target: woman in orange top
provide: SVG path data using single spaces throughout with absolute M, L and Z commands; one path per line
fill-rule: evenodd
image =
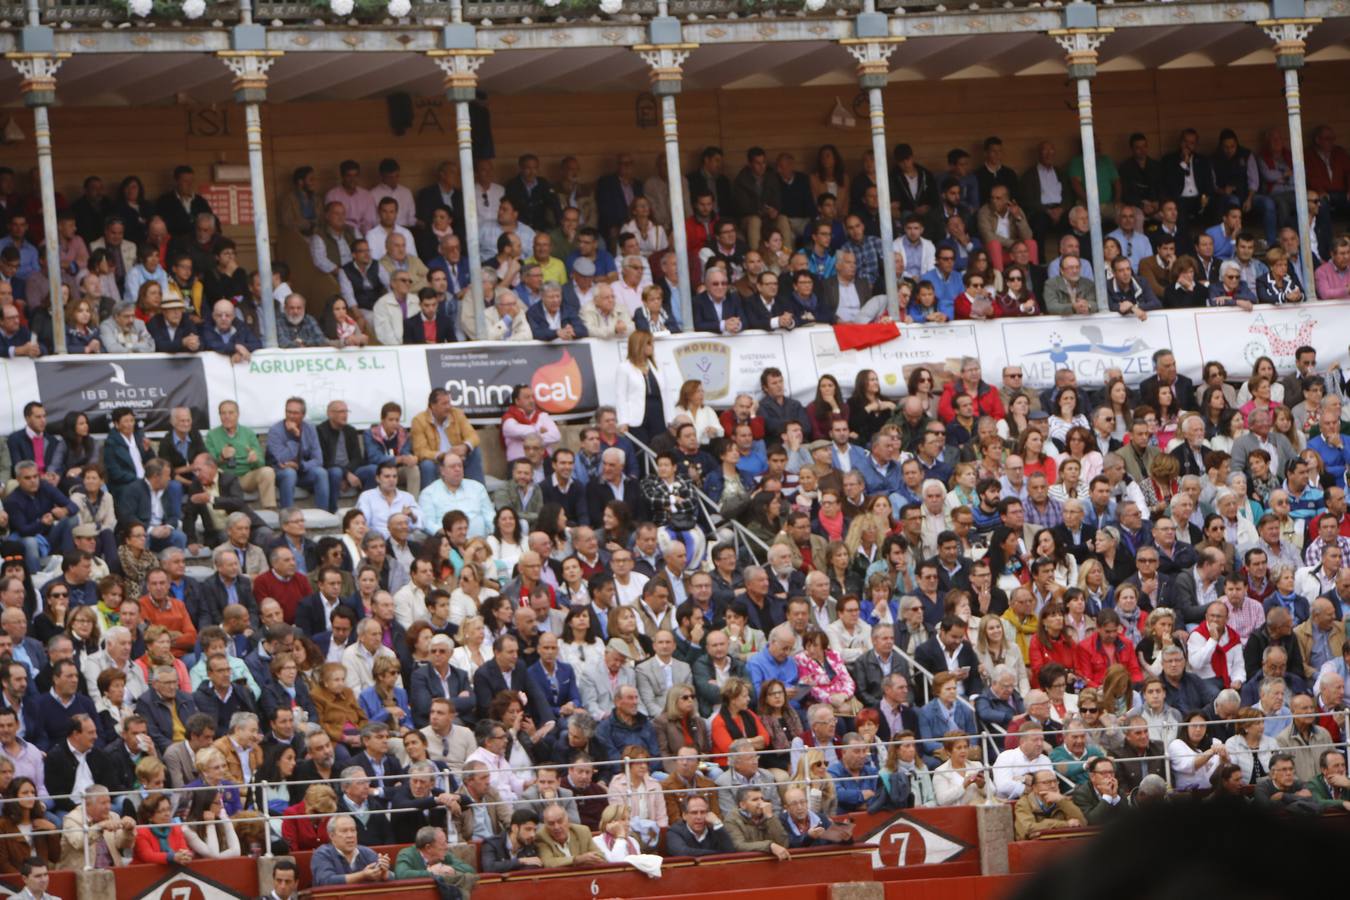
M 1016 453 L 1023 458 L 1024 466 L 1024 478 L 1029 478 L 1032 474 L 1043 473 L 1050 484 L 1056 484 L 1057 465 L 1055 459 L 1046 455 L 1044 451 L 1044 438 L 1039 431 L 1029 428 L 1018 437 L 1016 444 Z
M 759 717 L 751 711 L 752 689 L 750 682 L 742 678 L 730 677 L 724 685 L 721 694 L 721 709 L 713 718 L 711 730 L 712 748 L 719 755 L 713 761 L 724 768 L 727 764 L 725 755 L 735 740 L 748 739 L 756 751 L 762 750 L 769 744 L 769 735 Z
M 193 859 L 181 826 L 173 823 L 173 804 L 167 793 L 153 792 L 139 806 L 138 819 L 143 828 L 137 830 L 134 852 L 134 862 L 164 865 L 174 863 L 185 865 Z

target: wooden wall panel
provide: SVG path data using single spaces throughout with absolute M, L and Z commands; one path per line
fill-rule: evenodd
M 1073 86 L 1062 75 L 932 82 L 897 81 L 885 90 L 889 142 L 909 141 L 924 164 L 941 171 L 948 150 L 959 145 L 975 151 L 987 133 L 1004 138 L 1008 164 L 1020 169 L 1031 163 L 1038 140 L 1056 140 L 1063 162 L 1078 152 Z M 126 172 L 138 172 L 153 196 L 167 188 L 173 165 L 189 162 L 205 181 L 214 162 L 246 163 L 242 110 L 230 103 L 215 107 L 89 108 L 58 107 L 53 110 L 54 160 L 59 189 L 73 200 L 85 175 L 97 172 L 114 186 Z M 1103 73 L 1092 83 L 1101 147 L 1117 159 L 1125 156 L 1127 134 L 1139 129 L 1150 137 L 1155 154 L 1171 147 L 1180 128 L 1190 124 L 1202 130 L 1202 150 L 1212 149 L 1219 127 L 1234 126 L 1246 144 L 1255 145 L 1259 129 L 1285 122 L 1281 75 L 1272 65 Z M 417 98 L 412 131 L 394 137 L 383 100 L 286 104 L 264 108 L 265 159 L 273 203 L 297 165 L 316 165 L 325 188 L 335 182 L 337 162 L 350 156 L 361 161 L 372 180 L 377 160 L 391 154 L 402 162 L 405 182 L 414 188 L 429 181 L 439 160 L 455 157 L 453 106 L 436 98 Z M 693 166 L 702 147 L 715 142 L 727 151 L 729 175 L 739 169 L 745 148 L 758 143 L 772 153 L 790 149 L 805 166 L 821 143 L 837 143 L 852 172 L 870 141 L 864 116 L 850 129 L 830 128 L 826 120 L 837 96 L 849 108 L 858 90 L 852 85 L 690 92 L 677 98 L 686 171 Z M 637 128 L 633 93 L 494 96 L 491 101 L 499 179 L 512 175 L 516 155 L 529 149 L 544 158 L 545 173 L 551 175 L 564 152 L 577 155 L 589 181 L 612 169 L 615 153 L 626 149 L 636 154 L 639 174 L 650 173 L 662 148 L 660 127 Z M 1350 62 L 1312 64 L 1302 72 L 1305 122 L 1329 121 L 1350 142 Z M 9 111 L 30 138 L 0 150 L 0 162 L 23 172 L 33 165 L 32 122 L 27 110 Z

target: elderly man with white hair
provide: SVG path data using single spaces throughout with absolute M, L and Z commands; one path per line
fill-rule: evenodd
M 98 677 L 102 672 L 110 669 L 121 672 L 126 676 L 125 695 L 127 702 L 134 703 L 148 688 L 142 669 L 131 661 L 133 637 L 128 629 L 120 625 L 109 628 L 103 639 L 103 649 L 84 658 L 82 668 L 91 699 L 97 701 L 100 697 L 97 685 Z
M 367 687 L 374 685 L 373 666 L 376 659 L 381 656 L 397 658 L 393 651 L 382 644 L 382 627 L 379 621 L 372 616 L 361 620 L 357 627 L 357 640 L 343 650 L 342 663 L 346 671 L 346 684 L 354 693 L 358 694 Z M 387 592 L 382 591 L 376 594 L 377 599 L 382 594 L 387 596 Z
M 950 517 L 945 502 L 947 493 L 945 485 L 939 479 L 929 478 L 924 480 L 921 487 L 923 551 L 925 558 L 930 558 L 937 554 L 937 539 L 942 532 L 951 529 Z
M 595 287 L 591 300 L 580 310 L 580 319 L 592 338 L 603 339 L 626 339 L 633 331 L 634 327 L 630 311 L 617 304 L 613 288 L 608 284 L 600 284 Z M 547 293 L 550 286 L 546 285 L 544 289 Z
M 995 795 L 1001 800 L 1016 800 L 1024 794 L 1032 783 L 1035 773 L 1043 771 L 1053 771 L 1052 763 L 1044 751 L 1044 733 L 1041 727 L 1033 722 L 1025 721 L 1018 728 L 1016 734 L 1017 746 L 1000 752 L 993 763 L 993 782 Z
M 95 784 L 85 789 L 82 803 L 66 815 L 63 821 L 58 868 L 73 871 L 83 870 L 87 868 L 108 869 L 126 865 L 129 861 L 127 853 L 134 845 L 136 838 L 136 823 L 134 818 L 113 814 L 109 789 L 105 786 Z

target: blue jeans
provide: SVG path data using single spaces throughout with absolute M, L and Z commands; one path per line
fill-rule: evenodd
M 74 525 L 74 517 L 69 516 L 54 522 L 45 536 L 41 534 L 20 538 L 24 549 L 25 565 L 30 574 L 41 571 L 41 559 L 63 546 L 69 533 Z
M 481 450 L 475 447 L 464 461 L 465 477 L 481 484 L 486 483 Z M 439 468 L 434 460 L 421 460 L 418 465 L 423 489 L 439 479 Z
M 1276 201 L 1272 195 L 1257 193 L 1252 198 L 1252 210 L 1260 215 L 1266 242 L 1271 247 L 1277 246 L 1278 239 L 1279 219 Z
M 185 534 L 180 528 L 174 528 L 170 534 L 166 537 L 149 537 L 147 545 L 150 550 L 154 552 L 158 552 L 163 550 L 170 546 L 176 547 L 180 549 L 186 549 L 187 545 L 187 539 Z
M 336 508 L 329 505 L 329 480 L 327 470 L 320 464 L 310 464 L 298 469 L 279 466 L 276 470 L 276 480 L 279 506 L 283 507 L 294 506 L 294 495 L 297 485 L 305 487 L 313 494 L 316 505 L 331 512 Z
M 345 483 L 346 470 L 339 467 L 328 467 L 327 471 L 330 507 L 325 507 L 330 512 L 336 512 L 337 503 Z M 373 486 L 376 469 L 375 464 L 367 464 L 352 470 L 361 483 L 362 489 Z

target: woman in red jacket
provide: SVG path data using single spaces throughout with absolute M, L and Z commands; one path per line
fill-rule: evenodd
M 134 852 L 134 862 L 166 865 L 173 862 L 183 866 L 192 861 L 193 855 L 189 849 L 181 826 L 173 823 L 173 803 L 167 794 L 155 792 L 148 795 L 138 809 L 138 820 L 143 827 L 137 830 Z
M 1129 639 L 1120 634 L 1121 624 L 1118 615 L 1111 609 L 1104 609 L 1098 614 L 1096 632 L 1075 646 L 1075 670 L 1088 686 L 1100 688 L 1110 666 L 1119 664 L 1127 670 L 1132 685 L 1143 681 L 1135 647 Z
M 286 808 L 282 828 L 282 835 L 291 852 L 314 850 L 328 842 L 327 821 L 337 810 L 337 798 L 333 788 L 325 784 L 313 784 L 306 789 L 303 801 Z M 310 818 L 290 818 L 294 816 L 307 816 Z
M 1057 662 L 1068 670 L 1070 683 L 1077 680 L 1074 642 L 1065 627 L 1065 607 L 1058 601 L 1052 601 L 1045 606 L 1040 615 L 1038 631 L 1029 641 L 1029 665 L 1032 682 L 1036 682 L 1041 668 L 1049 662 Z

